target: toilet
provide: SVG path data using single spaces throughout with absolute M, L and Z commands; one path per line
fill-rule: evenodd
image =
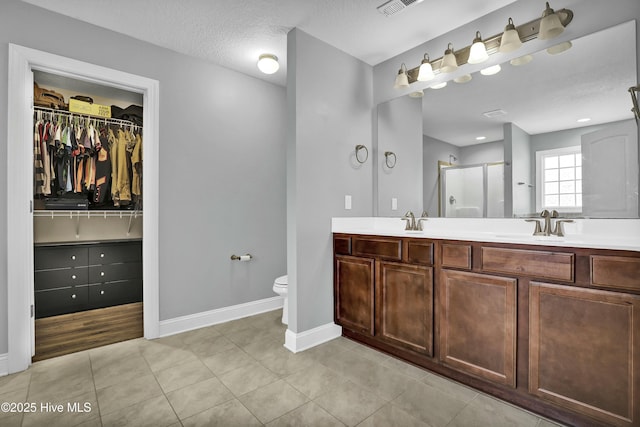
M 273 287 L 273 291 L 284 298 L 283 312 L 282 317 L 282 323 L 286 325 L 288 324 L 288 276 L 284 275 L 279 277 L 275 279 Z

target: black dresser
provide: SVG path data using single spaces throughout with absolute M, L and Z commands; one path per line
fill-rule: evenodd
M 34 248 L 35 275 L 34 279 L 35 297 L 35 318 L 40 318 L 142 301 L 142 241 L 129 241 L 107 242 L 73 244 L 39 245 Z

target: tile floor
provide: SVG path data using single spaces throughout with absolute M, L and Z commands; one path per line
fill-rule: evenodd
M 139 339 L 39 362 L 24 372 L 0 378 L 0 402 L 35 403 L 37 411 L 23 414 L 0 412 L 0 426 L 64 426 L 262 426 L 433 426 L 517 426 L 548 427 L 554 424 L 470 389 L 343 338 L 339 338 L 299 354 L 291 353 L 283 347 L 285 327 L 280 323 L 280 310 L 151 341 Z

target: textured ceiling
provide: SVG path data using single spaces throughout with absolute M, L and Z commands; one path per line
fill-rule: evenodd
M 461 26 L 479 17 L 509 4 L 516 0 L 458 0 L 454 1 L 424 0 L 391 17 L 384 16 L 375 9 L 387 0 L 127 0 L 22 0 L 29 3 L 182 53 L 199 58 L 281 85 L 286 83 L 286 33 L 296 27 L 330 44 L 371 65 L 375 65 L 437 36 Z M 266 52 L 273 53 L 280 59 L 281 69 L 275 75 L 267 76 L 259 72 L 255 66 L 258 55 Z

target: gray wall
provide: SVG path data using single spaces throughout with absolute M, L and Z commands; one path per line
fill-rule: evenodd
M 289 278 L 289 294 L 297 313 L 290 320 L 289 329 L 295 332 L 302 332 L 333 321 L 333 284 L 331 218 L 338 216 L 372 216 L 372 158 L 362 165 L 354 163 L 353 153 L 357 144 L 364 144 L 372 152 L 372 67 L 296 28 L 288 34 L 287 116 L 289 129 L 287 133 L 287 188 L 288 192 L 287 205 L 287 259 Z M 344 210 L 344 195 L 352 195 L 352 210 Z
M 495 141 L 491 142 L 461 147 L 458 162 L 465 165 L 500 162 L 504 160 L 504 141 Z
M 519 216 L 534 213 L 536 206 L 531 204 L 531 194 L 536 188 L 528 186 L 533 183 L 535 172 L 531 170 L 530 150 L 530 135 L 525 132 L 513 123 L 504 123 L 504 154 L 505 168 L 504 172 L 505 190 L 505 217 Z M 525 183 L 519 186 L 518 182 Z
M 15 0 L 3 1 L 0 16 L 0 100 L 0 169 L 7 170 L 7 75 L 9 42 L 156 79 L 160 81 L 160 228 L 160 316 L 162 320 L 274 296 L 271 289 L 274 277 L 286 273 L 285 108 L 285 92 L 284 88 L 69 18 Z M 4 245 L 0 249 L 0 353 L 7 353 L 7 312 L 6 251 L 11 250 Z M 0 241 L 7 242 L 6 207 L 11 201 L 7 199 L 6 182 L 4 177 L 0 182 Z M 230 254 L 251 252 L 256 257 L 251 263 L 233 263 L 229 259 Z
M 405 96 L 377 105 L 377 142 L 375 163 L 374 186 L 377 190 L 377 216 L 402 216 L 406 212 L 410 210 L 419 216 L 423 208 L 423 162 L 421 156 L 415 154 L 423 151 L 422 118 L 422 99 Z M 388 151 L 396 154 L 388 159 L 390 165 L 396 164 L 392 169 L 386 165 L 387 160 L 383 154 Z M 392 210 L 392 198 L 397 199 L 397 210 Z
M 423 184 L 424 200 L 424 209 L 428 212 L 429 216 L 435 217 L 439 216 L 438 199 L 439 174 L 438 165 L 438 161 L 449 162 L 449 155 L 452 155 L 460 159 L 460 147 L 455 146 L 440 140 L 423 135 L 423 170 L 424 180 Z

